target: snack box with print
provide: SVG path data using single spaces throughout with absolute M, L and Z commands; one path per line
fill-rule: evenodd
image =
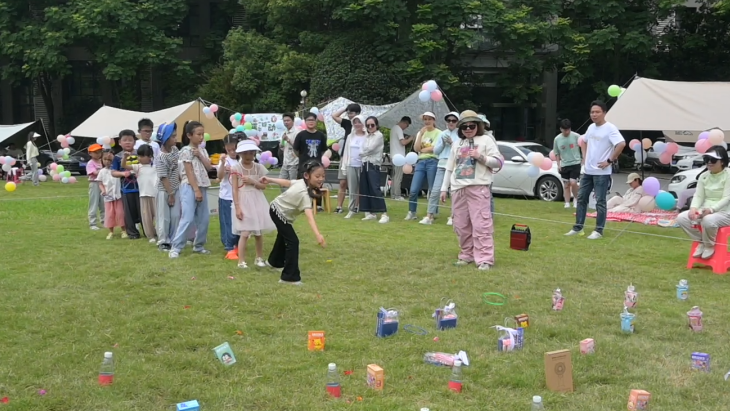
M 193 401 L 189 401 L 177 404 L 177 406 L 176 410 L 179 411 L 200 411 L 200 409 L 199 404 L 197 400 L 191 400 Z
M 710 372 L 710 355 L 705 353 L 695 352 L 691 354 L 692 369 L 699 370 L 705 372 Z
M 371 388 L 377 390 L 383 390 L 384 384 L 384 371 L 381 367 L 376 364 L 371 364 L 367 366 L 367 385 Z
M 325 331 L 308 331 L 308 351 L 324 351 L 325 347 Z
M 636 411 L 649 410 L 649 403 L 652 395 L 648 392 L 643 390 L 631 390 L 629 399 L 627 407 L 628 411 Z

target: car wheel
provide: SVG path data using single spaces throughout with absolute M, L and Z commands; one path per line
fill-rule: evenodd
M 546 176 L 540 179 L 539 179 L 535 188 L 535 193 L 537 197 L 544 201 L 557 201 L 563 198 L 563 187 L 561 183 L 557 178 L 550 176 Z

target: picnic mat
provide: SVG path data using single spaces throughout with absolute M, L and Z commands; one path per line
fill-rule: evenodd
M 654 225 L 664 227 L 679 227 L 676 223 L 676 219 L 679 213 L 655 209 L 650 212 L 642 213 L 618 212 L 607 212 L 607 221 L 618 222 L 634 222 L 649 225 Z M 596 218 L 597 213 L 593 212 L 585 215 L 590 218 Z

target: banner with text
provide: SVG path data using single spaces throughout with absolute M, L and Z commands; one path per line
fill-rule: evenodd
M 260 141 L 280 141 L 284 129 L 277 128 L 277 122 L 281 121 L 282 114 L 278 113 L 260 113 L 258 114 L 246 114 L 246 120 L 252 123 L 254 129 L 258 130 L 259 132 Z M 278 124 L 283 127 L 282 123 Z M 249 117 L 253 117 L 250 121 Z

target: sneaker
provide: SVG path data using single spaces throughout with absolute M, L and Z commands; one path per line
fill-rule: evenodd
M 195 253 L 205 255 L 211 254 L 211 252 L 209 250 L 205 249 L 197 249 L 199 250 L 193 249 L 193 253 Z
M 586 238 L 590 240 L 600 239 L 603 237 L 602 234 L 597 232 L 598 231 L 594 231 Z
M 245 261 L 244 261 L 237 263 L 238 268 L 245 269 L 249 268 L 248 267 Z
M 317 212 L 321 212 L 320 213 L 324 211 L 323 207 L 319 206 L 317 208 Z
M 268 261 L 269 260 L 265 260 L 264 262 L 265 266 L 273 270 L 279 271 L 279 272 L 283 271 L 283 266 L 282 268 L 278 268 L 271 265 Z
M 700 258 L 704 252 L 705 251 L 704 246 L 702 243 L 700 243 L 695 251 L 692 255 L 693 258 Z
M 186 240 L 186 244 L 187 246 L 191 246 L 193 245 L 193 241 L 192 240 L 188 240 L 187 242 Z
M 567 209 L 571 207 L 571 204 L 568 202 L 567 201 L 564 205 L 564 209 L 565 208 Z
M 565 234 L 565 236 L 574 236 L 576 235 L 583 236 L 584 234 L 583 230 L 578 231 L 574 230 L 572 230 Z
M 154 238 L 151 238 L 149 241 L 149 243 L 155 243 L 158 241 Z
M 456 266 L 464 266 L 468 265 L 472 263 L 472 261 L 463 260 L 459 259 L 460 260 L 456 260 L 458 261 L 453 264 Z
M 413 212 L 411 212 L 409 211 L 406 216 L 405 219 L 406 221 L 411 220 L 416 220 L 417 218 L 416 214 Z
M 448 226 L 453 226 L 453 221 L 452 217 L 449 217 L 446 224 Z
M 257 257 L 254 264 L 258 267 L 263 268 L 267 266 L 263 258 L 259 257 Z
M 397 197 L 393 197 L 393 200 L 398 201 L 403 201 L 405 200 L 404 197 L 400 196 L 395 196 Z
M 573 208 L 577 208 L 577 201 L 573 201 Z
M 126 239 L 129 238 L 128 234 L 124 231 L 122 231 L 121 236 L 122 239 Z
M 478 270 L 487 271 L 491 269 L 491 265 L 490 265 L 487 263 L 483 263 L 478 266 Z
M 281 284 L 287 284 L 300 286 L 304 284 L 300 281 L 291 282 L 289 281 L 285 281 L 280 279 L 279 282 Z
M 90 226 L 90 229 L 94 231 L 100 230 L 99 229 L 99 227 L 97 226 Z
M 355 214 L 355 212 L 351 211 L 349 211 L 347 215 L 343 218 L 348 219 L 349 219 L 353 217 Z
M 389 216 L 383 214 L 378 222 L 381 224 L 384 224 L 389 222 Z
M 704 250 L 701 256 L 702 259 L 707 259 L 711 258 L 714 254 L 714 248 L 709 248 Z
M 107 240 L 112 240 L 113 238 L 113 233 L 110 232 L 106 237 Z
M 343 209 L 341 207 L 337 207 L 334 212 L 335 214 L 339 214 L 343 213 Z
M 179 257 L 179 252 L 171 250 L 170 252 L 169 250 L 169 257 L 170 259 L 174 259 Z
M 172 247 L 168 244 L 164 244 L 164 243 L 158 245 L 158 250 L 164 252 L 169 252 L 171 248 Z
M 426 225 L 431 225 L 433 222 L 433 220 L 427 216 L 426 215 L 419 223 L 419 224 Z
M 225 259 L 230 260 L 238 260 L 238 254 L 236 250 L 235 249 L 233 250 L 228 251 L 225 257 Z
M 364 221 L 375 220 L 377 218 L 375 214 L 370 213 L 366 213 L 365 217 L 361 220 Z

